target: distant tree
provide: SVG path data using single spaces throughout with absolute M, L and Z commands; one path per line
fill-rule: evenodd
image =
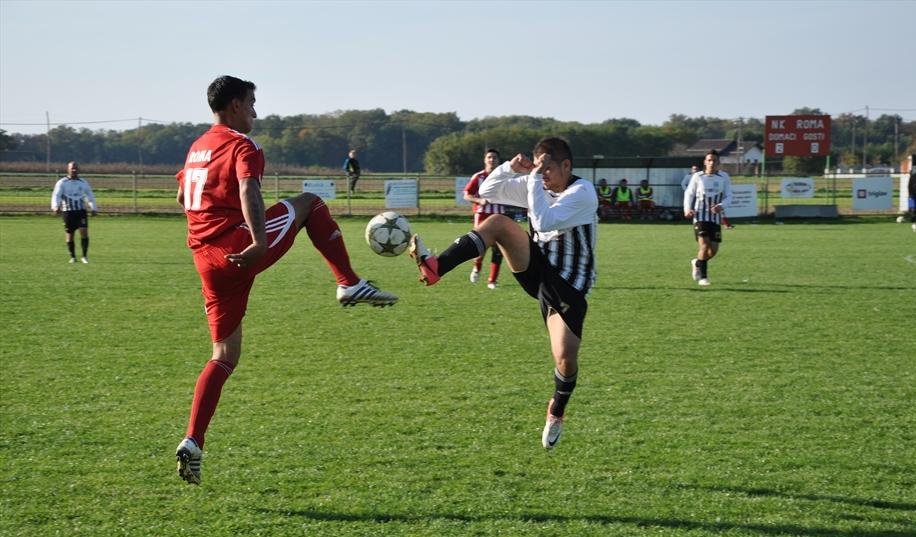
M 15 139 L 11 136 L 7 135 L 7 131 L 0 129 L 0 151 L 15 150 L 18 144 Z

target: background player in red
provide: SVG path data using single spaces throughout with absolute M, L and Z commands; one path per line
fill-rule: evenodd
M 279 260 L 291 247 L 298 232 L 304 228 L 315 246 L 328 263 L 337 281 L 337 300 L 344 306 L 367 303 L 377 306 L 392 305 L 398 298 L 377 288 L 353 272 L 341 232 L 322 199 L 308 192 L 266 208 L 259 188 L 265 162 L 262 150 L 249 136 L 255 117 L 255 84 L 230 76 L 222 76 L 212 82 L 207 91 L 208 102 L 214 115 L 214 125 L 191 145 L 183 170 L 178 173 L 178 202 L 184 207 L 188 223 L 188 243 L 201 279 L 206 312 L 213 344 L 212 355 L 200 374 L 195 387 L 186 437 L 177 447 L 178 473 L 187 482 L 199 485 L 201 478 L 201 458 L 205 432 L 216 409 L 223 385 L 238 363 L 241 352 L 242 331 L 241 324 L 255 276 Z
M 486 178 L 500 163 L 500 153 L 495 149 L 489 148 L 485 151 L 484 160 L 485 169 L 473 175 L 464 188 L 464 199 L 472 203 L 474 222 L 474 229 L 478 228 L 491 214 L 506 214 L 505 205 L 491 203 L 486 199 L 479 196 L 479 186 Z M 488 281 L 488 288 L 495 290 L 503 255 L 497 247 L 491 247 L 491 260 Z M 474 259 L 469 281 L 476 284 L 479 280 L 479 275 L 484 257 L 482 255 Z

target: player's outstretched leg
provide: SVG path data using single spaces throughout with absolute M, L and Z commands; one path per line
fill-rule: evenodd
M 564 418 L 561 416 L 556 416 L 551 413 L 551 408 L 554 402 L 553 397 L 548 403 L 545 427 L 544 428 L 542 434 L 542 446 L 546 449 L 551 449 L 558 443 L 563 427 L 563 422 Z
M 179 476 L 184 480 L 190 484 L 200 484 L 201 480 L 201 468 L 202 452 L 196 443 L 192 438 L 185 438 L 178 446 L 176 450 L 177 468 Z
M 416 262 L 420 272 L 420 281 L 424 282 L 427 286 L 433 285 L 439 281 L 440 277 L 438 273 L 438 261 L 436 256 L 432 255 L 417 233 L 411 237 L 408 248 L 408 252 L 411 258 Z
M 339 285 L 337 289 L 337 299 L 340 304 L 345 307 L 363 303 L 378 307 L 391 306 L 399 299 L 396 295 L 380 290 L 369 281 L 361 278 L 359 282 L 351 286 Z

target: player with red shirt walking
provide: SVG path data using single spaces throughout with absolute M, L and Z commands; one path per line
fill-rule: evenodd
M 188 483 L 199 484 L 201 479 L 201 459 L 205 433 L 218 403 L 222 387 L 238 363 L 241 354 L 242 322 L 255 276 L 278 261 L 291 247 L 299 231 L 304 228 L 312 242 L 327 262 L 337 281 L 337 299 L 344 307 L 366 302 L 375 306 L 393 305 L 398 297 L 378 289 L 353 271 L 341 232 L 322 199 L 308 192 L 265 208 L 260 186 L 265 164 L 263 151 L 246 134 L 251 131 L 255 115 L 254 83 L 223 75 L 212 82 L 207 91 L 208 102 L 214 115 L 214 125 L 191 145 L 183 170 L 178 173 L 178 201 L 184 208 L 188 223 L 188 246 L 192 249 L 194 262 L 201 279 L 206 312 L 213 345 L 212 356 L 199 375 L 194 392 L 186 437 L 177 447 L 178 473 Z
M 496 149 L 488 148 L 485 152 L 484 161 L 485 169 L 474 174 L 464 188 L 464 199 L 472 203 L 472 208 L 474 215 L 474 229 L 478 228 L 491 214 L 506 214 L 505 205 L 492 203 L 488 200 L 479 196 L 479 186 L 486 178 L 500 163 L 500 154 Z M 499 272 L 503 256 L 499 248 L 491 247 L 491 260 L 488 281 L 488 288 L 496 289 Z M 470 279 L 470 283 L 477 283 L 479 279 L 479 274 L 482 267 L 483 255 L 474 259 Z

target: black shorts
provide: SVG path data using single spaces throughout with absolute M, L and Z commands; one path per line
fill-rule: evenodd
M 545 322 L 551 309 L 559 313 L 567 327 L 581 340 L 583 326 L 588 307 L 585 294 L 574 287 L 561 277 L 555 268 L 548 263 L 540 248 L 529 238 L 530 256 L 527 270 L 513 274 L 517 281 L 528 294 L 539 301 L 542 316 Z
M 712 222 L 702 221 L 697 221 L 693 226 L 695 237 L 698 241 L 698 237 L 704 237 L 713 242 L 721 243 L 722 241 L 721 225 Z
M 63 215 L 64 226 L 67 233 L 71 233 L 80 228 L 88 228 L 88 223 L 87 212 L 84 210 L 78 210 L 74 211 L 65 211 L 61 214 Z

